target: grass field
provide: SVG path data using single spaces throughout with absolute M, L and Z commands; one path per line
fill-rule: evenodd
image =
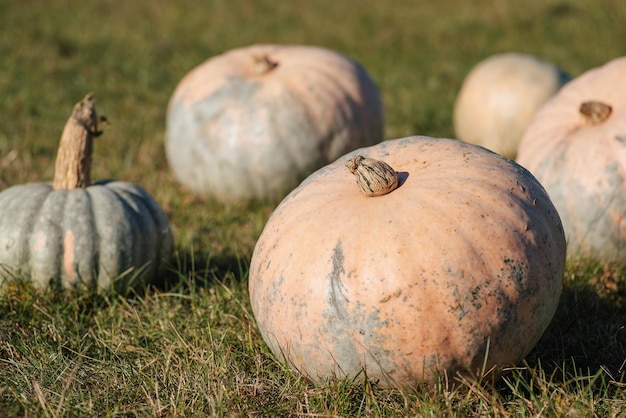
M 467 72 L 482 58 L 503 51 L 527 52 L 552 61 L 574 76 L 626 52 L 626 3 L 613 0 L 529 0 L 524 2 L 443 0 L 435 2 L 354 0 L 280 1 L 212 0 L 123 2 L 110 0 L 78 1 L 0 1 L 0 190 L 14 184 L 52 179 L 57 142 L 72 106 L 90 90 L 98 95 L 98 109 L 112 124 L 94 146 L 93 179 L 114 178 L 138 183 L 151 193 L 168 214 L 177 243 L 169 274 L 143 296 L 104 294 L 47 294 L 24 287 L 0 297 L 0 416 L 287 416 L 626 416 L 626 360 L 626 274 L 622 267 L 586 260 L 571 260 L 568 264 L 561 303 L 551 326 L 524 363 L 496 384 L 464 384 L 454 390 L 407 394 L 358 381 L 330 381 L 322 387 L 313 387 L 274 358 L 261 339 L 250 310 L 247 291 L 247 270 L 254 244 L 274 206 L 269 203 L 227 207 L 195 197 L 172 179 L 163 149 L 165 111 L 171 92 L 185 73 L 209 57 L 237 46 L 271 42 L 321 45 L 345 53 L 364 65 L 381 90 L 386 110 L 385 139 L 414 135 L 453 136 L 451 117 L 455 96 Z

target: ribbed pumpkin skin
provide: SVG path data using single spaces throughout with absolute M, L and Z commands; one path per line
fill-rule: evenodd
M 273 353 L 317 383 L 331 376 L 355 377 L 364 367 L 368 378 L 405 389 L 415 389 L 418 383 L 435 384 L 439 372 L 451 377 L 457 372 L 479 373 L 488 350 L 487 369 L 516 363 L 532 349 L 553 317 L 560 296 L 565 257 L 565 243 L 560 220 L 544 189 L 524 168 L 485 149 L 456 140 L 421 137 L 408 137 L 357 150 L 315 172 L 283 200 L 269 219 L 255 247 L 250 267 L 249 288 L 253 312 L 263 337 Z M 343 165 L 356 154 L 385 161 L 400 173 L 401 185 L 389 194 L 367 198 L 355 184 L 355 178 Z
M 530 170 L 543 184 L 557 208 L 562 219 L 568 242 L 568 255 L 573 256 L 581 255 L 596 257 L 607 260 L 624 260 L 626 252 L 626 96 L 626 56 L 611 61 L 600 67 L 592 69 L 574 79 L 540 110 L 520 142 L 518 162 Z M 612 106 L 612 113 L 606 121 L 595 126 L 587 122 L 579 111 L 581 104 L 590 100 L 599 101 Z
M 310 46 L 255 45 L 233 50 L 212 58 L 195 68 L 180 81 L 169 102 L 166 123 L 166 152 L 170 166 L 179 181 L 198 195 L 229 202 L 282 198 L 311 172 L 351 150 L 379 142 L 383 135 L 383 107 L 377 87 L 362 67 L 343 55 L 326 49 Z M 266 56 L 279 65 L 265 73 L 255 73 L 255 58 Z
M 53 190 L 50 183 L 31 183 L 14 186 L 0 193 L 0 280 L 11 280 L 16 277 L 28 277 L 36 287 L 44 288 L 50 285 L 65 288 L 79 287 L 96 288 L 108 288 L 115 277 L 126 275 L 115 283 L 116 289 L 141 288 L 161 272 L 165 260 L 169 257 L 172 250 L 173 240 L 166 215 L 150 195 L 139 186 L 124 181 L 102 181 L 85 188 Z
M 463 141 L 483 146 L 508 158 L 515 159 L 519 142 L 525 130 L 540 107 L 562 87 L 570 78 L 554 65 L 530 55 L 515 53 L 505 53 L 491 56 L 477 64 L 466 77 L 455 102 L 453 113 L 454 128 L 456 137 Z

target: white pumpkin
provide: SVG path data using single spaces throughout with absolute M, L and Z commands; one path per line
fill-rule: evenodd
M 511 159 L 515 158 L 520 139 L 535 114 L 544 103 L 551 97 L 569 80 L 569 76 L 552 64 L 530 55 L 512 52 L 492 56 L 476 65 L 467 76 L 463 83 L 456 100 L 453 113 L 455 135 L 460 140 L 482 146 Z

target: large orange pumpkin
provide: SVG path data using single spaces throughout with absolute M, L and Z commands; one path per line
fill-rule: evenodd
M 483 146 L 508 158 L 515 158 L 520 138 L 539 108 L 563 86 L 570 78 L 553 64 L 528 54 L 510 52 L 491 56 L 477 64 L 465 78 L 454 105 L 453 119 L 456 137 L 461 140 Z
M 364 369 L 368 378 L 405 389 L 415 388 L 422 382 L 432 386 L 444 372 L 450 379 L 457 372 L 476 376 L 489 369 L 515 364 L 531 350 L 550 322 L 559 301 L 565 257 L 565 241 L 559 217 L 544 189 L 526 169 L 481 147 L 450 139 L 411 137 L 388 141 L 352 152 L 312 174 L 281 202 L 269 219 L 255 247 L 250 267 L 249 286 L 252 308 L 262 336 L 275 355 L 285 360 L 316 383 L 332 376 L 354 377 Z M 345 164 L 357 154 L 385 162 L 398 171 L 399 187 L 387 194 L 370 198 L 362 193 Z
M 626 253 L 626 98 L 626 57 L 622 57 L 586 72 L 573 80 L 539 111 L 520 142 L 518 162 L 528 168 L 543 184 L 557 208 L 562 219 L 568 243 L 568 254 L 572 256 L 590 256 L 608 260 L 624 260 Z
M 347 152 L 382 140 L 383 110 L 379 92 L 374 82 L 360 65 L 342 54 L 321 47 L 290 45 L 254 45 L 232 50 L 208 60 L 194 69 L 181 80 L 171 98 L 167 113 L 166 150 L 169 163 L 177 179 L 196 194 L 226 202 L 282 198 L 310 173 Z

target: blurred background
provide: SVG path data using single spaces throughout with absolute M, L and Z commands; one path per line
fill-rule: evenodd
M 342 52 L 361 63 L 375 80 L 382 92 L 386 107 L 387 122 L 385 138 L 394 138 L 418 133 L 436 136 L 452 136 L 451 109 L 456 94 L 464 77 L 474 64 L 492 54 L 507 51 L 525 52 L 553 62 L 573 76 L 626 52 L 626 3 L 607 0 L 586 1 L 534 0 L 524 2 L 441 0 L 435 2 L 354 0 L 279 1 L 275 0 L 145 1 L 62 1 L 26 0 L 18 2 L 0 1 L 0 19 L 3 29 L 0 41 L 0 153 L 4 155 L 23 141 L 36 139 L 35 156 L 41 151 L 54 149 L 56 140 L 73 104 L 89 90 L 98 93 L 100 111 L 110 117 L 115 134 L 124 138 L 110 152 L 135 161 L 142 141 L 161 142 L 167 101 L 176 84 L 186 72 L 210 57 L 235 47 L 256 43 L 286 43 L 319 45 Z M 51 176 L 51 169 L 43 160 L 40 175 Z

